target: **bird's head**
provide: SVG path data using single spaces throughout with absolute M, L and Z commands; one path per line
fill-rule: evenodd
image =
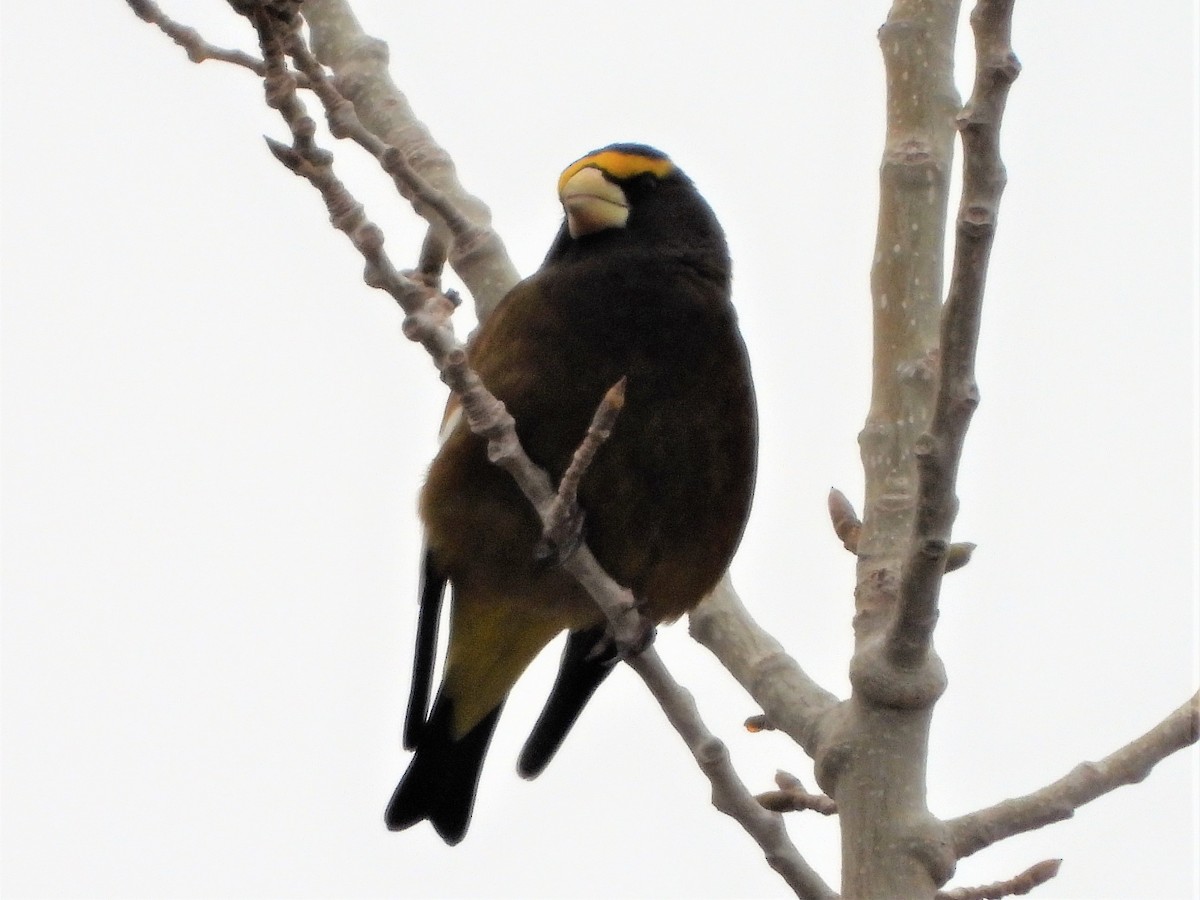
M 566 218 L 548 260 L 567 252 L 571 246 L 613 241 L 637 243 L 644 246 L 670 244 L 678 247 L 725 252 L 724 237 L 716 218 L 689 178 L 662 152 L 643 144 L 617 143 L 591 152 L 572 163 L 561 173 L 557 190 Z

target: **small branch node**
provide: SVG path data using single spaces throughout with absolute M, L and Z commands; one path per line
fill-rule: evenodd
M 864 698 L 882 706 L 900 709 L 922 709 L 931 707 L 944 692 L 948 682 L 943 663 L 936 655 L 901 642 L 894 659 L 888 656 L 894 642 L 884 633 L 866 639 L 851 659 L 849 675 L 852 685 Z
M 927 432 L 922 434 L 915 440 L 913 453 L 918 462 L 932 458 L 936 456 L 938 449 L 939 441 L 931 434 Z
M 767 810 L 780 813 L 810 810 L 826 816 L 836 815 L 837 811 L 836 803 L 829 797 L 823 794 L 815 794 L 808 791 L 799 778 L 779 769 L 775 779 L 778 789 L 758 794 L 754 799 Z
M 945 558 L 948 554 L 948 543 L 943 540 L 933 538 L 929 538 L 921 542 L 919 552 L 923 557 L 932 562 L 936 562 Z
M 351 236 L 366 224 L 364 208 L 345 189 L 334 189 L 326 198 L 328 206 L 330 221 L 333 226 Z
M 264 139 L 270 151 L 278 161 L 295 174 L 302 174 L 301 170 L 304 163 L 303 157 L 294 149 L 288 145 L 264 135 Z
M 297 141 L 310 144 L 317 132 L 317 125 L 315 120 L 311 117 L 307 115 L 302 115 L 295 120 L 292 127 L 293 134 Z M 290 79 L 290 89 L 294 91 L 295 87 L 294 79 Z

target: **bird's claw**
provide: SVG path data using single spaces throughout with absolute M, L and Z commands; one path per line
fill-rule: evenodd
M 588 661 L 601 661 L 610 665 L 636 657 L 652 644 L 656 635 L 656 628 L 652 621 L 642 614 L 643 603 L 639 602 L 629 609 L 623 618 L 619 634 L 614 635 L 611 625 L 589 653 L 587 657 Z

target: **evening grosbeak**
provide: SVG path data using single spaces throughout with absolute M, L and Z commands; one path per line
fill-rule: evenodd
M 578 492 L 587 546 L 615 581 L 631 590 L 646 617 L 655 622 L 675 620 L 713 588 L 730 563 L 748 516 L 756 468 L 756 409 L 747 356 L 730 299 L 730 261 L 722 229 L 689 178 L 663 153 L 641 144 L 613 144 L 568 165 L 557 185 L 566 218 L 540 269 L 509 292 L 470 342 L 468 359 L 486 387 L 508 407 L 524 450 L 558 484 L 605 393 L 625 376 L 626 398 L 615 427 L 584 476 Z M 447 844 L 460 842 L 468 825 L 485 752 L 506 697 L 527 665 L 559 632 L 568 632 L 557 681 L 520 757 L 518 771 L 528 779 L 540 773 L 613 663 L 613 655 L 593 652 L 606 636 L 603 615 L 582 588 L 538 548 L 543 531 L 536 514 L 509 474 L 488 461 L 484 441 L 458 420 L 433 461 L 419 503 L 427 540 L 412 687 L 405 728 L 405 746 L 417 751 L 385 810 L 387 827 L 399 831 L 427 818 Z M 440 690 L 428 709 L 441 604 L 446 582 L 451 585 L 450 631 Z

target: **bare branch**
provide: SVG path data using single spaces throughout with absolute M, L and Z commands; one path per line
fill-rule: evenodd
M 747 790 L 734 770 L 726 746 L 706 729 L 700 717 L 692 695 L 672 678 L 653 647 L 628 661 L 643 679 L 663 708 L 672 724 L 681 735 L 713 786 L 712 802 L 715 807 L 738 821 L 763 850 L 767 861 L 785 880 L 798 897 L 819 900 L 834 900 L 838 896 L 803 859 L 789 839 L 780 814 L 765 810 Z
M 243 51 L 219 47 L 206 41 L 196 29 L 178 22 L 166 15 L 154 0 L 127 0 L 128 4 L 141 19 L 157 27 L 185 51 L 189 60 L 197 64 L 210 60 L 225 62 L 247 69 L 260 76 L 265 76 L 266 68 L 263 60 Z M 308 87 L 307 77 L 295 74 L 300 87 Z
M 935 900 L 1000 900 L 1005 897 L 1028 894 L 1035 888 L 1047 882 L 1058 874 L 1062 860 L 1058 859 L 1048 859 L 1035 864 L 1025 871 L 1011 879 L 979 887 L 965 887 L 939 891 L 935 896 Z
M 873 315 L 873 373 L 870 409 L 859 439 L 866 487 L 857 553 L 854 630 L 855 648 L 849 671 L 852 693 L 835 718 L 827 748 L 815 759 L 817 784 L 838 803 L 842 848 L 843 893 L 849 897 L 931 897 L 953 872 L 954 859 L 945 842 L 943 825 L 929 811 L 926 798 L 927 747 L 933 706 L 947 684 L 943 665 L 932 652 L 907 669 L 897 665 L 886 639 L 896 617 L 905 558 L 909 552 L 917 494 L 917 469 L 912 450 L 917 439 L 928 428 L 933 409 L 946 216 L 954 138 L 954 117 L 960 105 L 952 74 L 961 0 L 894 0 L 879 37 L 887 84 L 887 133 L 880 173 L 879 219 L 871 279 Z
M 887 87 L 887 129 L 879 176 L 880 198 L 876 241 L 870 279 L 873 321 L 873 364 L 870 408 L 859 441 L 866 480 L 862 530 L 857 549 L 856 634 L 862 639 L 880 629 L 892 613 L 915 502 L 915 466 L 910 452 L 914 441 L 928 426 L 934 382 L 933 358 L 937 345 L 937 318 L 941 307 L 946 216 L 954 142 L 953 119 L 961 105 L 951 76 L 960 0 L 895 0 L 879 35 Z
M 1197 742 L 1200 732 L 1200 693 L 1197 693 L 1147 733 L 1098 762 L 1084 762 L 1061 779 L 1035 792 L 947 821 L 954 850 L 958 858 L 963 858 L 1012 835 L 1034 830 L 1071 817 L 1079 807 L 1121 786 L 1138 783 L 1146 778 L 1154 766 L 1171 754 Z
M 440 289 L 442 272 L 447 258 L 447 249 L 443 238 L 438 231 L 431 226 L 427 231 L 421 247 L 417 268 L 415 273 L 425 284 L 435 289 Z
M 398 149 L 386 143 L 363 125 L 350 101 L 341 95 L 298 33 L 294 32 L 287 48 L 300 71 L 305 74 L 325 109 L 331 132 L 335 137 L 351 139 L 377 159 L 382 167 L 391 177 L 401 195 L 411 200 L 416 211 L 428 210 L 434 213 L 451 238 L 448 253 L 452 264 L 468 254 L 503 252 L 503 246 L 498 235 L 487 222 L 479 223 L 466 216 L 445 193 L 422 178 Z M 432 236 L 424 244 L 429 247 L 431 241 L 441 241 L 440 229 L 430 227 Z M 441 243 L 433 245 L 441 250 Z
M 272 151 L 292 172 L 307 179 L 324 198 L 333 225 L 345 233 L 367 261 L 363 279 L 371 286 L 388 291 L 407 313 L 403 328 L 406 337 L 422 344 L 435 360 L 445 382 L 459 395 L 471 429 L 488 440 L 488 457 L 511 474 L 534 505 L 539 515 L 544 517 L 557 496 L 547 475 L 527 458 L 517 439 L 514 423 L 501 402 L 491 395 L 468 365 L 466 350 L 454 335 L 448 319 L 455 306 L 450 299 L 399 272 L 383 249 L 382 231 L 367 219 L 363 209 L 333 172 L 331 155 L 314 144 L 315 122 L 308 116 L 283 65 L 282 46 L 293 38 L 259 22 L 268 75 L 264 81 L 269 104 L 280 111 L 293 135 L 293 147 L 267 139 Z M 648 634 L 629 591 L 619 588 L 605 575 L 587 547 L 583 546 L 561 563 L 593 595 L 612 623 L 615 640 L 623 647 L 640 647 Z
M 626 379 L 623 377 L 606 392 L 595 413 L 583 440 L 575 452 L 571 462 L 561 478 L 556 496 L 546 515 L 543 536 L 547 551 L 553 549 L 558 556 L 569 555 L 582 540 L 584 515 L 578 504 L 577 494 L 579 485 L 599 449 L 608 439 L 625 402 Z
M 757 624 L 742 604 L 727 573 L 720 583 L 689 615 L 689 634 L 709 649 L 763 709 L 770 724 L 789 735 L 811 756 L 816 756 L 825 739 L 829 715 L 838 707 L 839 699 L 812 680 L 775 638 Z
M 937 602 L 948 553 L 951 530 L 958 508 L 955 485 L 966 430 L 979 398 L 973 371 L 986 273 L 996 227 L 997 213 L 1006 178 L 999 152 L 999 132 L 1009 88 L 1021 69 L 1011 49 L 1012 0 L 981 0 L 970 15 L 976 43 L 976 75 L 972 96 L 956 121 L 962 136 L 964 156 L 963 190 L 957 221 L 954 261 L 947 299 L 941 314 L 939 378 L 931 427 L 916 442 L 915 451 L 919 474 L 917 507 L 910 548 L 903 571 L 897 613 L 887 632 L 887 653 L 890 663 L 907 669 L 920 665 L 927 655 L 938 613 Z
M 424 124 L 417 118 L 403 93 L 396 87 L 388 71 L 388 45 L 382 40 L 366 35 L 345 0 L 306 0 L 302 12 L 308 25 L 316 58 L 333 71 L 335 84 L 340 94 L 352 103 L 364 126 L 388 145 L 426 182 L 448 198 L 450 203 L 478 228 L 486 230 L 489 239 L 473 242 L 460 240 L 451 251 L 450 263 L 471 292 L 479 321 L 483 321 L 520 278 L 501 241 L 490 229 L 491 214 L 486 205 L 463 188 L 449 154 L 437 144 Z M 423 199 L 406 193 L 419 213 L 439 231 L 446 229 L 440 216 L 432 211 Z

